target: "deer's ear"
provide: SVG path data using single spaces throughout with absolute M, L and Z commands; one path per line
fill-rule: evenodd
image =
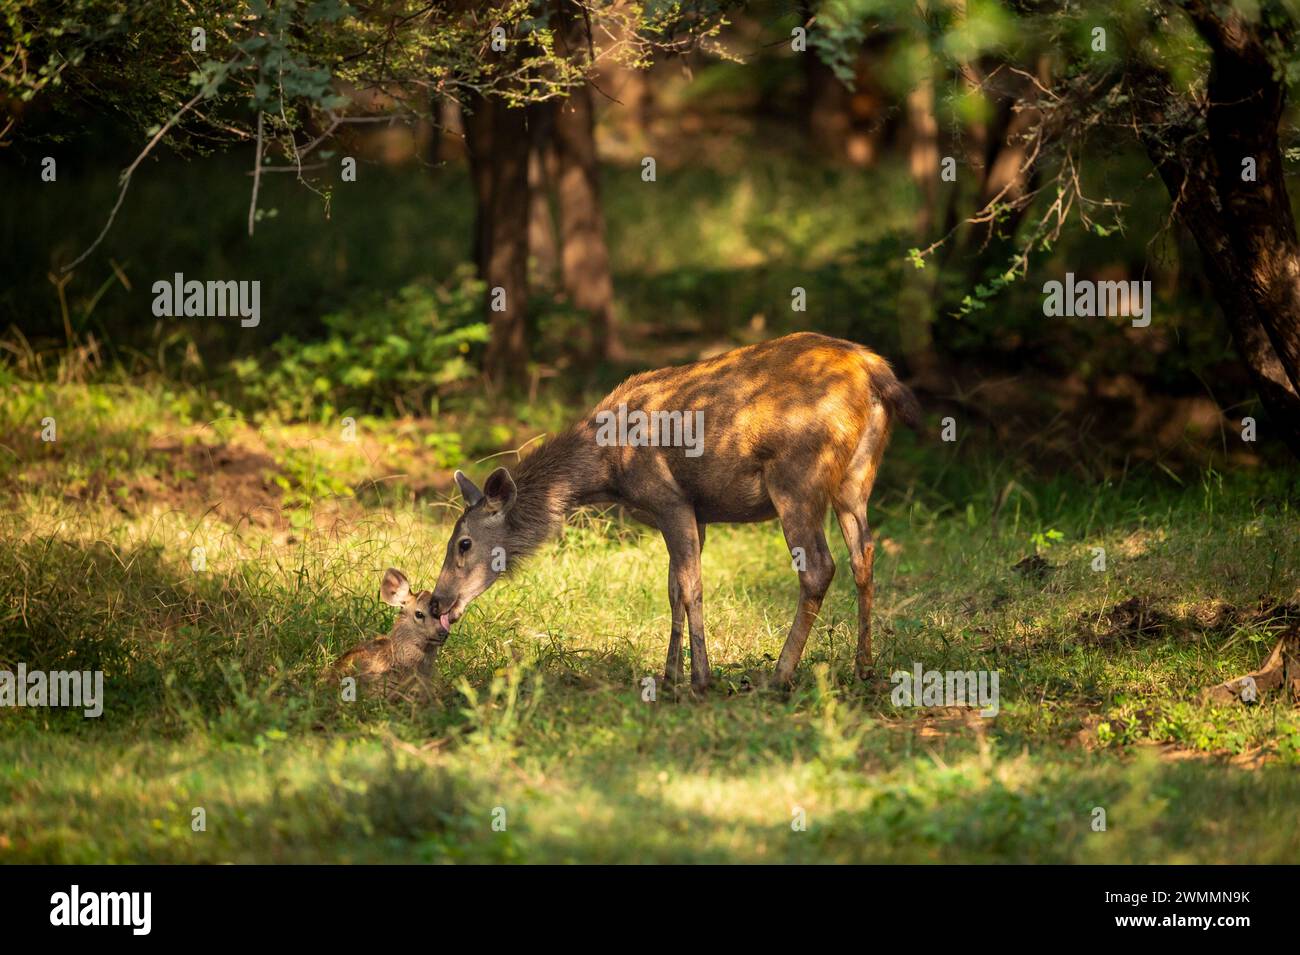
M 379 594 L 382 601 L 392 606 L 399 607 L 404 606 L 410 595 L 410 585 L 408 579 L 399 569 L 390 568 L 385 571 L 381 584 Z
M 486 499 L 486 510 L 490 512 L 505 512 L 514 504 L 517 493 L 517 488 L 508 470 L 504 467 L 500 467 L 492 472 L 485 482 L 483 493 Z
M 461 492 L 466 503 L 467 507 L 472 507 L 479 503 L 484 497 L 483 493 L 462 471 L 457 470 L 454 475 L 455 480 Z

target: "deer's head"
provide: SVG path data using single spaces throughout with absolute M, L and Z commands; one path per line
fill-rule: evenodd
M 435 649 L 445 641 L 448 628 L 440 627 L 437 613 L 433 608 L 433 594 L 427 590 L 417 592 L 413 591 L 408 579 L 403 572 L 395 568 L 388 568 L 382 579 L 379 594 L 382 601 L 400 610 L 388 635 L 398 656 L 403 658 Z
M 489 588 L 505 572 L 513 536 L 507 517 L 516 500 L 517 488 L 506 468 L 498 468 L 490 474 L 481 490 L 459 470 L 454 475 L 467 507 L 457 521 L 447 545 L 445 558 L 431 601 L 444 635 L 463 615 L 470 602 Z

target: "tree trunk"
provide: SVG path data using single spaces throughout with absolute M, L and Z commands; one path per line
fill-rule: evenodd
M 1203 267 L 1227 322 L 1239 355 L 1249 370 L 1262 403 L 1269 415 L 1271 426 L 1294 453 L 1300 458 L 1300 396 L 1290 381 L 1261 319 L 1256 302 L 1247 289 L 1239 249 L 1234 248 L 1214 186 L 1204 165 L 1195 158 L 1189 141 L 1176 157 L 1144 135 L 1148 151 L 1176 207 L 1178 220 L 1188 229 L 1200 250 Z
M 971 285 L 985 281 L 991 271 L 1004 272 L 1016 248 L 1015 236 L 1031 206 L 1023 201 L 1037 186 L 1038 167 L 1034 163 L 1027 166 L 1031 145 L 1027 137 L 1043 122 L 1040 110 L 1033 106 L 1034 84 L 1025 78 L 1009 74 L 1004 68 L 1010 64 L 998 62 L 992 71 L 987 71 L 975 63 L 963 64 L 962 74 L 969 89 L 980 92 L 987 84 L 987 72 L 1003 73 L 998 89 L 1006 91 L 994 97 L 992 122 L 973 134 L 972 150 L 978 148 L 979 154 L 975 164 L 982 169 L 973 208 L 977 214 L 993 203 L 1010 206 L 996 222 L 968 223 L 958 210 L 958 205 L 972 194 L 962 189 L 953 189 L 945 231 L 958 230 L 957 240 L 947 244 L 940 258 L 945 266 L 953 265 L 962 269 Z M 1048 80 L 1047 58 L 1040 58 L 1036 68 L 1040 81 L 1045 86 Z
M 553 289 L 559 266 L 559 251 L 549 186 L 554 167 L 554 104 L 549 101 L 529 106 L 529 128 L 531 140 L 528 175 L 530 192 L 529 229 L 530 282 L 544 289 Z
M 814 152 L 818 155 L 838 162 L 846 158 L 851 127 L 850 103 L 851 91 L 823 60 L 815 47 L 810 46 L 798 56 L 803 69 L 803 81 L 801 111 L 805 125 L 805 135 Z M 798 14 L 802 23 L 811 23 L 816 15 L 815 4 L 808 0 L 800 0 Z
M 485 370 L 491 379 L 500 383 L 523 372 L 528 356 L 526 337 L 529 195 L 528 172 L 529 142 L 525 108 L 510 108 L 497 97 L 475 97 L 465 123 L 476 201 L 475 238 L 475 258 L 480 277 L 488 284 L 486 306 L 491 336 L 485 360 Z
M 435 93 L 430 100 L 429 139 L 425 153 L 426 162 L 431 166 L 437 166 L 443 159 L 442 141 L 444 132 L 445 100 L 442 94 Z
M 1225 21 L 1205 5 L 1191 1 L 1184 5 L 1196 28 L 1211 47 L 1212 61 L 1204 123 L 1194 118 L 1176 123 L 1170 119 L 1190 112 L 1172 91 L 1168 77 L 1155 71 L 1138 72 L 1133 79 L 1142 116 L 1138 127 L 1146 150 L 1166 186 L 1179 219 L 1197 242 L 1208 278 L 1269 417 L 1268 427 L 1300 458 L 1300 245 L 1283 176 L 1278 131 L 1285 90 L 1273 73 L 1259 28 L 1242 20 L 1238 11 L 1229 10 Z M 1243 159 L 1255 160 L 1256 181 L 1243 180 Z
M 839 162 L 847 153 L 847 141 L 850 128 L 849 91 L 829 66 L 824 63 L 815 50 L 810 49 L 799 55 L 804 69 L 803 110 L 808 140 L 817 154 Z
M 588 351 L 597 360 L 617 360 L 623 355 L 614 320 L 612 276 L 607 244 L 594 131 L 594 106 L 589 82 L 574 87 L 566 99 L 557 104 L 554 119 L 554 142 L 557 172 L 555 185 L 558 199 L 562 280 L 570 303 L 590 316 Z M 569 59 L 579 58 L 588 48 L 588 39 L 583 19 L 574 17 L 565 0 L 558 0 L 560 30 Z
M 471 256 L 480 278 L 486 278 L 488 221 L 490 216 L 491 174 L 489 158 L 491 154 L 491 101 L 475 94 L 467 96 L 461 118 L 472 186 L 475 198 L 475 212 L 471 245 Z
M 915 220 L 915 235 L 918 246 L 923 247 L 932 241 L 936 223 L 938 200 L 939 162 L 938 127 L 934 109 L 934 87 L 927 56 L 922 71 L 906 101 L 908 122 L 909 168 L 919 199 Z M 899 305 L 900 341 L 903 355 L 916 386 L 924 390 L 937 391 L 944 388 L 940 361 L 934 346 L 933 328 L 936 312 L 938 263 L 931 263 L 926 269 L 918 270 L 909 264 L 902 266 L 905 270 Z
M 1228 9 L 1227 20 L 1219 19 L 1208 4 L 1190 3 L 1188 12 L 1213 53 L 1206 120 L 1217 169 L 1217 182 L 1231 240 L 1245 266 L 1246 292 L 1255 304 L 1258 317 L 1288 378 L 1293 394 L 1300 391 L 1300 245 L 1285 180 L 1277 132 L 1287 89 L 1276 72 L 1258 25 L 1246 25 L 1239 11 Z M 1256 182 L 1244 180 L 1244 159 L 1256 159 Z M 1293 33 L 1288 23 L 1275 37 L 1285 49 Z
M 1014 100 L 1008 99 L 999 104 L 995 125 L 985 144 L 984 169 L 976 209 L 980 211 L 994 201 L 1013 205 L 1002 221 L 970 229 L 966 236 L 966 250 L 978 264 L 979 272 L 971 272 L 982 280 L 984 271 L 991 263 L 1004 267 L 1014 245 L 1014 237 L 1029 208 L 1028 204 L 1019 205 L 1036 186 L 1037 167 L 1026 168 L 1030 147 L 1027 136 L 1041 121 L 1041 113 L 1035 108 L 1014 108 Z M 1046 67 L 1040 60 L 1039 73 L 1046 80 Z

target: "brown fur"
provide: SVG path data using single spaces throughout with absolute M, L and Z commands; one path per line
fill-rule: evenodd
M 693 687 L 704 688 L 710 680 L 703 629 L 700 555 L 708 523 L 779 519 L 791 551 L 803 555 L 798 609 L 775 672 L 778 682 L 790 682 L 835 569 L 821 526 L 828 505 L 834 508 L 848 547 L 859 594 L 858 674 L 865 677 L 871 665 L 870 627 L 874 549 L 867 518 L 867 502 L 894 420 L 919 428 L 921 411 L 910 391 L 897 380 L 887 362 L 861 345 L 816 334 L 802 332 L 691 364 L 637 374 L 619 386 L 586 417 L 524 460 L 513 477 L 502 467 L 491 474 L 481 491 L 457 472 L 469 505 L 454 529 L 432 603 L 457 620 L 471 600 L 563 526 L 565 515 L 586 504 L 617 503 L 662 532 L 669 551 L 669 598 L 673 616 L 665 679 L 680 679 L 682 630 L 689 631 Z M 702 454 L 690 458 L 682 447 L 598 446 L 598 413 L 617 410 L 622 403 L 630 410 L 704 412 Z M 493 553 L 505 559 L 494 566 L 489 562 Z
M 380 599 L 400 610 L 389 633 L 366 642 L 346 652 L 332 668 L 332 677 L 337 680 L 351 675 L 363 686 L 383 682 L 389 689 L 399 689 L 406 684 L 427 679 L 438 651 L 447 637 L 438 625 L 437 615 L 431 611 L 432 593 L 427 590 L 413 593 L 404 574 L 398 570 L 389 568 L 381 582 Z

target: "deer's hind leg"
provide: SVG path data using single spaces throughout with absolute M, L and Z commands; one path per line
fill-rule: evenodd
M 872 617 L 874 598 L 874 540 L 868 521 L 868 503 L 887 438 L 887 423 L 883 410 L 877 405 L 869 420 L 842 481 L 832 496 L 832 503 L 848 550 L 858 592 L 858 637 L 855 658 L 855 675 L 860 679 L 868 679 L 872 671 Z
M 796 613 L 776 666 L 774 678 L 778 685 L 791 683 L 812 627 L 818 616 L 822 602 L 834 576 L 835 566 L 823 529 L 826 507 L 825 497 L 808 496 L 806 488 L 800 488 L 797 481 L 786 483 L 769 474 L 766 481 L 770 498 L 778 514 L 786 541 L 799 575 L 800 591 Z

